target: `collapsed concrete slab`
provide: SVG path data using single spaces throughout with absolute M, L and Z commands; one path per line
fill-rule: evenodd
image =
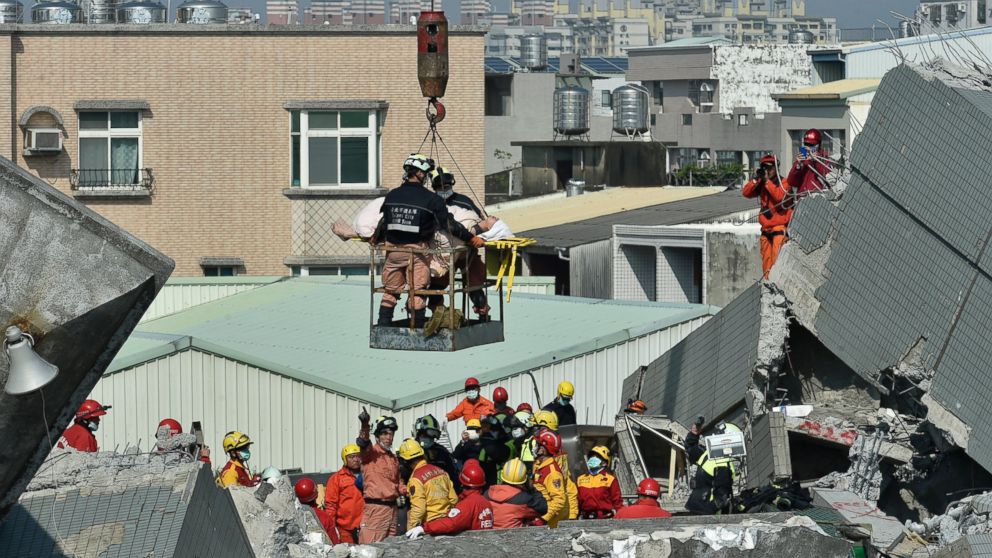
M 0 392 L 0 506 L 0 518 L 8 511 L 51 449 L 50 440 L 56 440 L 68 424 L 73 413 L 98 380 L 174 268 L 174 262 L 79 203 L 0 156 L 0 274 L 0 330 L 14 324 L 35 337 L 37 354 L 60 368 L 59 376 L 42 391 L 16 396 Z M 8 360 L 0 357 L 0 385 L 8 378 Z
M 285 556 L 326 556 L 330 550 L 329 541 L 322 527 L 311 509 L 300 505 L 297 500 L 289 476 L 283 476 L 273 485 L 263 484 L 256 488 L 235 486 L 228 489 L 242 524 L 249 537 L 256 558 L 277 558 Z

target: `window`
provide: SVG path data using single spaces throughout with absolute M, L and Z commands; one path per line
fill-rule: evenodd
M 292 185 L 304 187 L 349 187 L 372 188 L 378 185 L 379 138 L 378 116 L 375 111 L 305 111 L 291 111 Z
M 690 99 L 696 106 L 703 107 L 712 107 L 714 99 L 714 89 L 713 85 L 705 81 L 699 80 L 690 80 L 689 85 L 689 95 Z
M 661 81 L 655 81 L 651 82 L 650 81 L 652 97 L 654 104 L 660 107 L 664 105 L 663 82 Z
M 233 266 L 203 266 L 203 274 L 207 277 L 228 277 L 237 275 L 237 269 Z
M 737 165 L 741 164 L 741 152 L 737 151 L 716 151 L 717 163 L 719 165 Z
M 117 186 L 133 186 L 141 183 L 141 114 L 137 111 L 113 112 L 79 112 L 79 171 L 78 184 L 84 187 Z
M 738 125 L 741 126 L 747 126 L 748 124 L 748 115 L 746 114 L 739 114 L 738 117 Z
M 607 90 L 601 91 L 602 95 L 601 106 L 609 109 L 612 105 L 612 92 Z
M 293 276 L 368 276 L 370 268 L 366 265 L 355 265 L 353 266 L 291 266 L 291 272 Z
M 685 126 L 691 126 L 693 122 L 693 115 L 691 114 L 683 114 L 682 117 L 682 125 Z

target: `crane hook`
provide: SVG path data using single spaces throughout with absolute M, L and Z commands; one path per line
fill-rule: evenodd
M 432 128 L 446 117 L 446 111 L 444 105 L 435 97 L 431 97 L 426 108 L 426 116 Z M 433 106 L 434 111 L 430 110 Z

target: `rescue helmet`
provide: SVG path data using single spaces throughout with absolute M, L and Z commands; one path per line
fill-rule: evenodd
M 716 432 L 720 434 L 731 433 L 735 432 L 738 433 L 742 432 L 740 428 L 736 424 L 732 422 L 721 422 L 715 426 Z
M 420 170 L 426 173 L 430 173 L 434 168 L 434 161 L 425 155 L 417 153 L 413 153 L 404 161 L 403 168 L 407 171 L 414 169 Z
M 395 432 L 399 429 L 395 418 L 390 416 L 379 416 L 376 421 L 374 431 L 374 435 L 379 436 L 384 430 L 391 430 Z
M 605 446 L 600 445 L 592 448 L 589 452 L 588 456 L 596 455 L 600 457 L 605 463 L 609 463 L 610 459 L 610 453 L 609 449 Z
M 527 468 L 523 461 L 517 457 L 508 461 L 503 465 L 501 477 L 503 483 L 511 485 L 522 485 L 526 483 L 528 477 Z
M 478 379 L 474 377 L 469 377 L 465 382 L 464 389 L 467 390 L 474 388 L 479 388 L 480 384 Z
M 517 412 L 525 411 L 529 413 L 533 413 L 533 409 L 532 407 L 529 403 L 523 402 L 518 405 L 516 409 Z
M 644 401 L 638 399 L 629 402 L 626 408 L 626 411 L 631 413 L 642 414 L 646 412 L 647 407 Z
M 533 425 L 544 426 L 554 431 L 557 431 L 559 427 L 559 423 L 557 415 L 552 411 L 544 410 L 540 410 L 533 415 L 532 420 Z
M 169 428 L 170 435 L 174 436 L 182 433 L 183 431 L 182 427 L 180 423 L 174 419 L 170 418 L 166 418 L 161 421 L 158 425 L 157 431 L 165 427 Z
M 565 380 L 560 382 L 557 389 L 557 395 L 565 397 L 570 398 L 574 397 L 575 389 L 574 385 L 569 381 Z
M 313 480 L 308 477 L 303 477 L 297 481 L 294 488 L 297 497 L 303 504 L 308 504 L 316 500 L 318 493 L 316 485 Z
M 431 174 L 431 182 L 433 190 L 450 189 L 455 185 L 455 178 L 453 174 L 449 172 L 446 168 L 437 166 Z
M 83 402 L 75 414 L 75 421 L 87 420 L 91 420 L 107 414 L 107 410 L 111 408 L 109 405 L 105 406 L 94 400 L 88 399 Z
M 562 445 L 561 437 L 558 433 L 551 430 L 542 430 L 536 437 L 536 441 L 539 446 L 544 447 L 551 456 L 555 456 L 560 453 Z
M 361 454 L 361 448 L 356 444 L 352 443 L 344 446 L 341 451 L 342 461 L 346 461 L 349 456 L 353 455 L 357 455 Z
M 254 443 L 251 440 L 247 435 L 237 431 L 231 431 L 224 436 L 223 443 L 224 452 L 228 452 L 248 447 Z
M 660 494 L 660 486 L 658 482 L 652 478 L 646 478 L 639 483 L 637 490 L 637 495 L 646 497 L 657 498 Z
M 497 387 L 493 392 L 493 398 L 495 403 L 503 404 L 505 405 L 508 400 L 508 394 L 506 389 L 502 387 Z
M 469 488 L 480 488 L 486 486 L 486 481 L 485 474 L 481 467 L 480 463 L 475 459 L 470 459 L 465 462 L 459 475 L 458 479 L 462 486 Z
M 280 478 L 282 475 L 281 471 L 275 466 L 268 466 L 261 472 L 260 477 L 262 481 L 276 480 Z
M 776 156 L 772 154 L 768 154 L 760 158 L 760 165 L 763 167 L 777 167 L 778 162 Z
M 466 424 L 466 429 L 474 429 L 481 430 L 482 426 L 480 419 L 470 419 Z
M 803 144 L 806 146 L 819 146 L 822 141 L 822 134 L 818 129 L 812 128 L 807 130 L 804 134 L 803 139 Z
M 433 415 L 429 414 L 418 419 L 415 424 L 415 432 L 423 432 L 432 438 L 436 438 L 440 437 L 440 426 L 438 420 Z
M 406 461 L 410 461 L 425 455 L 423 447 L 413 438 L 406 438 L 401 444 L 398 451 L 399 458 Z
M 519 422 L 526 427 L 531 425 L 531 421 L 533 416 L 531 412 L 525 411 L 518 411 L 512 416 Z
M 522 428 L 526 428 L 527 422 L 521 419 L 518 415 L 522 415 L 520 413 L 504 415 L 503 424 L 504 429 L 511 430 L 518 427 Z M 523 415 L 527 415 L 524 412 Z

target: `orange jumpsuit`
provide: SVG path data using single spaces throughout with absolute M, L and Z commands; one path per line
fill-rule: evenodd
M 448 421 L 452 421 L 462 417 L 466 425 L 470 419 L 481 419 L 482 415 L 495 414 L 493 403 L 481 395 L 473 402 L 466 398 L 461 401 L 457 407 L 446 415 Z
M 328 479 L 324 499 L 324 507 L 331 520 L 331 526 L 328 532 L 333 544 L 344 543 L 353 544 L 357 542 L 355 534 L 361 524 L 364 510 L 364 501 L 362 493 L 357 487 L 355 474 L 347 467 L 343 467 Z
M 401 481 L 398 459 L 393 452 L 385 450 L 377 443 L 373 442 L 362 449 L 362 471 L 364 482 L 364 493 L 365 503 L 359 535 L 359 544 L 368 544 L 381 541 L 396 534 L 397 520 L 396 498 L 401 494 L 399 488 Z
M 788 238 L 787 229 L 792 217 L 792 204 L 785 201 L 789 195 L 791 188 L 785 179 L 779 184 L 767 179 L 762 185 L 755 180 L 751 180 L 742 189 L 743 197 L 752 198 L 758 197 L 760 201 L 760 209 L 759 220 L 761 227 L 761 234 L 760 245 L 764 278 L 766 279 L 777 258 L 779 251 Z

